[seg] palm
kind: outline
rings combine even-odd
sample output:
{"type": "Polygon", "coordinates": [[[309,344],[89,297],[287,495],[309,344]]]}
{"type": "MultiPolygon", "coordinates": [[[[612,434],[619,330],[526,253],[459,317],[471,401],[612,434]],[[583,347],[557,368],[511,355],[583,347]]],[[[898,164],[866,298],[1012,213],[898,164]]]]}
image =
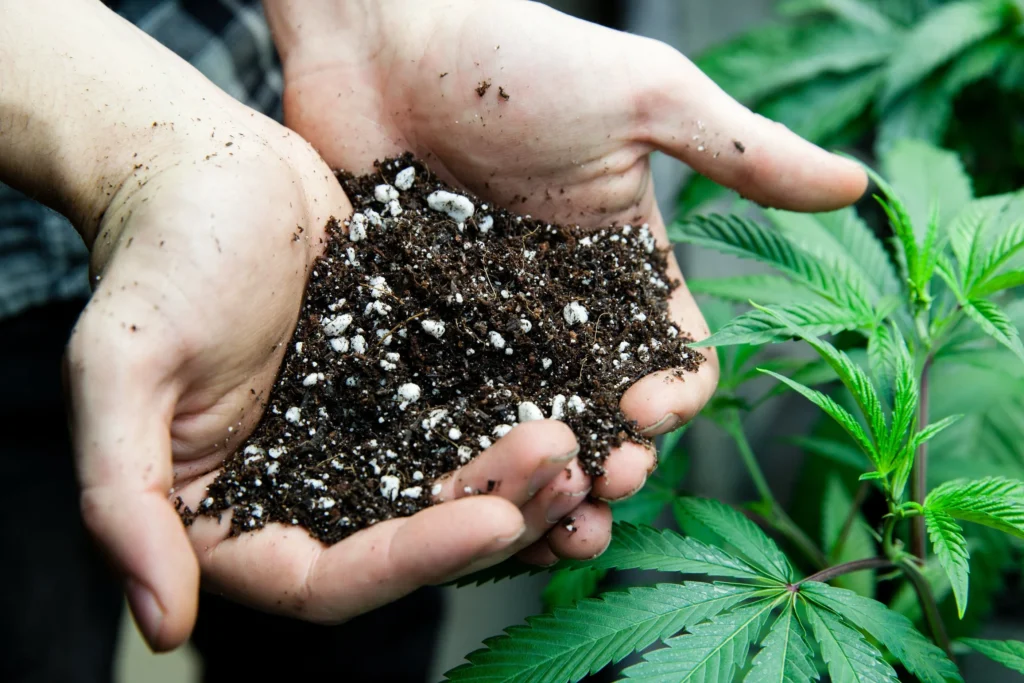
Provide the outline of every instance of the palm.
{"type": "Polygon", "coordinates": [[[638,99],[651,75],[630,69],[638,58],[657,65],[656,55],[670,52],[662,45],[568,18],[538,5],[485,2],[462,6],[462,14],[452,17],[453,10],[432,12],[428,4],[387,3],[382,31],[390,33],[403,16],[402,33],[371,61],[343,52],[305,73],[301,66],[289,67],[286,94],[287,123],[311,140],[332,167],[368,169],[376,158],[409,150],[428,160],[441,175],[489,199],[553,220],[590,224],[651,219],[654,207],[647,157],[655,146],[644,139],[638,99]],[[410,18],[434,16],[425,25],[410,18]],[[491,84],[481,97],[476,90],[483,83],[491,84]]]}
{"type": "MultiPolygon", "coordinates": [[[[351,205],[321,159],[298,137],[270,124],[269,130],[244,129],[226,155],[224,140],[163,155],[161,166],[131,180],[108,208],[93,253],[98,287],[69,344],[68,365],[84,519],[127,575],[134,578],[127,585],[130,601],[155,648],[175,646],[188,634],[196,607],[196,582],[200,569],[206,586],[265,609],[322,621],[340,621],[483,562],[495,562],[520,535],[532,542],[548,529],[547,508],[561,493],[575,493],[582,476],[535,493],[530,487],[553,480],[573,456],[576,441],[563,425],[544,421],[522,426],[443,483],[442,496],[451,501],[408,518],[383,522],[327,549],[300,529],[272,524],[258,534],[228,539],[229,524],[210,518],[198,519],[185,534],[167,496],[196,508],[224,458],[236,449],[258,419],[295,325],[309,268],[320,252],[327,218],[351,213],[351,205]],[[508,481],[504,496],[457,499],[465,488],[480,489],[492,478],[508,481]]],[[[577,543],[587,555],[596,550],[577,543]]]]}
{"type": "MultiPolygon", "coordinates": [[[[490,200],[548,219],[594,226],[613,222],[648,223],[665,244],[664,226],[656,206],[648,159],[656,145],[646,124],[658,75],[633,66],[666,64],[666,56],[682,57],[660,44],[572,19],[537,4],[482,2],[435,8],[428,3],[383,3],[378,29],[389,38],[384,46],[375,43],[372,30],[359,45],[340,50],[334,59],[316,59],[316,68],[304,69],[302,55],[286,61],[286,122],[310,140],[332,167],[367,169],[374,160],[409,149],[432,165],[440,175],[490,200]],[[377,54],[373,61],[358,57],[360,48],[377,54]],[[476,90],[481,83],[491,83],[482,96],[476,90]],[[346,100],[343,109],[337,106],[339,94],[346,100]]],[[[654,425],[672,413],[688,420],[710,396],[718,376],[712,353],[695,381],[674,392],[664,392],[662,378],[649,379],[628,392],[623,407],[641,426],[654,425]]],[[[671,300],[672,315],[683,328],[700,337],[708,330],[687,288],[679,287],[671,300]]],[[[674,278],[683,279],[673,257],[669,269],[674,278]]]]}
{"type": "MultiPolygon", "coordinates": [[[[427,161],[440,176],[489,200],[549,220],[587,225],[648,222],[663,245],[668,243],[655,200],[648,159],[650,151],[665,150],[700,171],[765,203],[806,210],[828,209],[850,202],[863,191],[865,175],[853,165],[834,158],[735,103],[678,53],[660,43],[600,28],[555,12],[539,4],[498,0],[396,0],[384,3],[326,2],[317,5],[327,13],[316,19],[268,4],[285,63],[285,122],[308,139],[332,167],[369,171],[373,161],[409,150],[427,161]]],[[[683,383],[662,372],[640,381],[623,395],[622,410],[651,434],[665,432],[690,419],[710,397],[718,378],[714,353],[696,376],[683,383]]],[[[594,494],[611,500],[633,492],[652,463],[650,454],[628,446],[610,455],[607,476],[594,482],[594,494]]],[[[685,285],[673,293],[670,312],[681,328],[699,337],[708,333],[705,323],[685,285]]],[[[553,560],[549,551],[534,548],[527,554],[531,560],[553,560]]],[[[677,262],[670,258],[670,273],[682,281],[677,262]]]]}

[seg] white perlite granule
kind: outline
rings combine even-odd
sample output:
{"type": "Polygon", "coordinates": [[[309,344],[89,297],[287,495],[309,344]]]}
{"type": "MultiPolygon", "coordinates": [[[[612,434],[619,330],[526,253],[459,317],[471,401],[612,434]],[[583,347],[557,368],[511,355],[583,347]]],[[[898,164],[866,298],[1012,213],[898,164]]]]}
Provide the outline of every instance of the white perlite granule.
{"type": "Polygon", "coordinates": [[[338,337],[346,331],[353,321],[353,316],[349,314],[344,314],[334,317],[324,318],[322,325],[324,333],[329,337],[338,337]]]}
{"type": "Polygon", "coordinates": [[[499,350],[504,349],[506,345],[506,341],[501,334],[495,331],[490,331],[488,335],[490,343],[494,347],[499,350]]]}
{"type": "Polygon", "coordinates": [[[423,320],[420,325],[424,331],[431,336],[437,339],[441,339],[445,332],[446,327],[444,322],[433,320],[423,320]]]}
{"type": "Polygon", "coordinates": [[[552,399],[551,418],[557,420],[562,419],[565,414],[566,398],[563,394],[558,394],[552,399]]]}
{"type": "Polygon", "coordinates": [[[410,189],[414,183],[415,179],[415,167],[408,167],[397,173],[395,180],[395,187],[402,191],[406,191],[410,189]]]}
{"type": "Polygon", "coordinates": [[[444,213],[457,223],[463,223],[474,214],[475,206],[467,197],[438,189],[427,197],[428,206],[433,210],[444,213]]]}
{"type": "Polygon", "coordinates": [[[374,192],[374,196],[377,201],[385,204],[397,200],[399,197],[398,191],[392,186],[388,184],[380,184],[375,187],[374,192]]]}
{"type": "Polygon", "coordinates": [[[564,307],[563,312],[563,317],[567,324],[571,326],[577,324],[583,324],[587,323],[589,319],[589,315],[585,307],[578,302],[571,302],[564,307]]]}
{"type": "Polygon", "coordinates": [[[525,422],[544,419],[543,411],[535,403],[528,401],[524,401],[518,404],[518,417],[520,422],[525,422]]]}
{"type": "Polygon", "coordinates": [[[396,399],[400,401],[400,408],[404,410],[408,405],[419,400],[421,393],[420,387],[414,383],[407,383],[398,387],[396,395],[396,399]]]}
{"type": "Polygon", "coordinates": [[[350,220],[348,238],[353,242],[359,242],[367,238],[366,216],[360,213],[355,213],[350,220]]]}
{"type": "Polygon", "coordinates": [[[511,425],[505,424],[499,424],[493,428],[492,433],[495,437],[500,439],[513,429],[511,425]]]}
{"type": "Polygon", "coordinates": [[[389,475],[383,475],[380,480],[380,492],[383,497],[388,498],[392,501],[396,501],[399,491],[400,485],[400,481],[398,477],[389,475]]]}

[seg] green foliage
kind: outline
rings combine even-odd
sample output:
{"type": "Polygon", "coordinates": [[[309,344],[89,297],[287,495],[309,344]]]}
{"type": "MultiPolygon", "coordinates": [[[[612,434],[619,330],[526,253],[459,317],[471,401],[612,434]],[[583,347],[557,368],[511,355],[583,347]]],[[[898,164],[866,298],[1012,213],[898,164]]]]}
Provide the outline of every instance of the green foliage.
{"type": "MultiPolygon", "coordinates": [[[[1019,539],[1024,539],[1024,352],[1018,329],[1024,322],[1024,303],[1007,290],[1024,282],[1024,193],[975,199],[972,181],[955,155],[912,140],[890,144],[881,162],[885,178],[871,171],[892,239],[877,236],[852,209],[809,217],[775,210],[760,215],[689,217],[669,227],[673,239],[767,264],[774,273],[697,282],[693,290],[714,298],[701,305],[713,334],[697,346],[717,347],[722,372],[719,391],[704,413],[736,443],[758,497],[742,507],[682,493],[688,460],[675,435],[665,440],[660,467],[635,499],[612,505],[616,521],[608,550],[592,561],[560,561],[545,596],[552,611],[489,641],[448,677],[452,681],[573,681],[636,652],[643,660],[622,672],[630,681],[817,681],[896,681],[905,672],[923,683],[962,682],[947,634],[1013,667],[1024,661],[1024,644],[970,640],[998,600],[1007,570],[1019,568],[1019,539]],[[746,414],[792,390],[832,418],[789,440],[809,456],[796,498],[805,514],[792,516],[776,498],[744,427],[746,414]],[[629,569],[676,573],[677,583],[614,591],[590,599],[606,572],[629,569]],[[670,507],[685,534],[650,527],[670,507]],[[803,355],[789,352],[795,345],[761,346],[789,339],[799,340],[803,355]],[[891,609],[872,599],[875,594],[889,596],[891,609]]],[[[929,0],[790,0],[787,11],[817,25],[856,24],[851,36],[869,33],[937,43],[933,54],[886,56],[875,65],[827,57],[804,60],[802,69],[833,69],[850,78],[869,68],[884,73],[892,109],[927,91],[920,81],[970,81],[1006,40],[1004,25],[1019,20],[996,0],[929,4],[929,0]],[[971,17],[960,36],[944,34],[938,18],[971,17]]],[[[511,560],[458,582],[479,582],[539,571],[511,560]]],[[[753,90],[795,77],[796,69],[740,84],[753,90]]],[[[738,73],[743,60],[719,59],[722,74],[738,73]]]]}
{"type": "Polygon", "coordinates": [[[903,138],[881,156],[882,171],[891,184],[892,190],[898,195],[915,230],[917,239],[921,240],[934,206],[937,210],[943,233],[974,196],[971,179],[966,173],[957,154],[935,147],[920,140],[903,138]]]}
{"type": "Polygon", "coordinates": [[[873,315],[868,293],[868,284],[854,272],[831,269],[814,256],[799,248],[781,234],[753,221],[736,216],[713,216],[697,217],[670,226],[669,233],[672,240],[709,247],[743,258],[757,260],[773,266],[792,279],[801,283],[830,303],[845,306],[859,314],[869,316],[873,315]]]}
{"type": "MultiPolygon", "coordinates": [[[[821,505],[822,545],[831,564],[836,565],[874,556],[878,550],[863,514],[854,505],[854,500],[838,476],[832,475],[826,480],[826,486],[821,505]]],[[[835,581],[838,586],[849,589],[867,597],[873,597],[875,592],[875,573],[871,571],[862,571],[838,577],[835,581]]]]}
{"type": "Polygon", "coordinates": [[[901,94],[972,44],[997,32],[1002,27],[1005,2],[984,2],[962,1],[942,6],[926,16],[923,21],[902,37],[899,48],[888,62],[886,73],[886,84],[879,101],[881,108],[889,105],[901,94]]]}
{"type": "MultiPolygon", "coordinates": [[[[837,333],[841,331],[870,327],[873,323],[873,316],[863,314],[826,302],[802,304],[782,304],[773,310],[784,315],[809,334],[817,336],[837,333]]],[[[743,314],[731,321],[711,336],[694,345],[696,347],[747,344],[754,345],[782,341],[792,337],[787,325],[779,321],[774,315],[757,309],[743,314]]]]}
{"type": "Polygon", "coordinates": [[[762,648],[752,662],[752,666],[743,683],[804,683],[818,680],[819,676],[813,662],[813,655],[807,643],[806,633],[797,616],[794,602],[790,600],[783,609],[782,613],[773,624],[769,633],[761,643],[762,648]]]}
{"type": "Polygon", "coordinates": [[[678,512],[697,521],[737,550],[745,559],[767,576],[781,582],[787,582],[793,580],[793,569],[788,560],[775,544],[752,522],[740,513],[717,500],[686,497],[677,499],[676,504],[678,512]]]}
{"type": "MultiPolygon", "coordinates": [[[[782,235],[804,250],[822,260],[828,265],[855,272],[875,296],[898,295],[901,291],[891,259],[874,233],[851,207],[822,214],[804,214],[774,210],[765,211],[765,215],[782,235]]],[[[771,303],[752,296],[747,298],[763,303],[771,303]]]]}
{"type": "Polygon", "coordinates": [[[943,683],[947,681],[963,681],[956,667],[942,651],[920,634],[906,618],[888,609],[877,601],[857,595],[853,592],[819,583],[807,583],[800,593],[814,604],[841,616],[843,620],[862,630],[883,645],[913,674],[924,683],[943,683]]]}
{"type": "MultiPolygon", "coordinates": [[[[1018,163],[1024,140],[1017,120],[1024,94],[1024,14],[1015,0],[783,0],[778,7],[780,19],[711,48],[695,62],[735,98],[821,146],[874,144],[875,155],[882,157],[913,140],[958,150],[971,172],[990,193],[1019,185],[1018,163]]],[[[722,189],[695,175],[678,196],[681,213],[689,212],[722,194],[722,189]]],[[[911,206],[911,219],[924,231],[932,206],[918,207],[889,167],[882,167],[911,206]]],[[[933,191],[924,196],[938,203],[940,222],[950,221],[955,213],[945,204],[959,195],[933,191]]],[[[921,185],[932,183],[925,172],[921,185]]]]}
{"type": "Polygon", "coordinates": [[[990,477],[976,481],[953,480],[938,486],[929,493],[924,503],[925,510],[944,512],[953,518],[985,525],[1024,539],[1024,482],[997,477],[990,477]]]}
{"type": "Polygon", "coordinates": [[[486,640],[484,648],[467,656],[468,663],[446,673],[448,681],[546,682],[575,681],[659,640],[686,628],[695,626],[750,597],[750,588],[687,582],[680,584],[664,584],[651,588],[633,588],[623,592],[605,594],[601,599],[583,599],[572,609],[557,609],[552,614],[527,619],[527,625],[509,628],[505,635],[486,640]]]}
{"type": "MultiPolygon", "coordinates": [[[[866,632],[924,682],[961,681],[953,664],[903,617],[872,600],[816,582],[778,583],[778,571],[793,572],[778,547],[740,514],[714,501],[690,500],[686,510],[758,565],[762,571],[735,585],[686,581],[607,593],[598,598],[583,598],[571,608],[556,608],[552,613],[528,619],[526,625],[508,628],[505,634],[485,641],[484,648],[468,655],[468,662],[446,674],[449,681],[543,681],[547,683],[572,682],[662,640],[664,647],[645,652],[642,662],[623,671],[629,681],[699,681],[709,683],[731,680],[747,661],[752,644],[762,645],[744,680],[756,683],[763,681],[798,682],[818,680],[812,647],[818,648],[834,681],[896,680],[882,653],[863,637],[866,632]]],[[[708,552],[678,541],[682,538],[672,532],[645,529],[634,543],[618,548],[617,566],[645,566],[666,571],[690,571],[690,561],[701,563],[708,552]]],[[[714,552],[731,564],[743,565],[741,560],[717,548],[714,552]]],[[[599,559],[585,565],[592,568],[605,566],[599,559]]],[[[627,525],[621,531],[639,531],[627,525]]]]}
{"type": "Polygon", "coordinates": [[[960,527],[951,515],[946,512],[926,507],[924,514],[928,532],[938,558],[949,579],[956,601],[959,615],[962,619],[967,607],[969,576],[969,554],[966,540],[960,527]]]}
{"type": "Polygon", "coordinates": [[[746,659],[750,648],[768,620],[771,612],[782,598],[765,600],[726,614],[720,614],[709,621],[690,629],[690,633],[665,640],[666,647],[647,654],[644,662],[627,668],[624,672],[628,680],[646,683],[714,683],[732,678],[735,671],[746,659]]]}
{"type": "Polygon", "coordinates": [[[1024,673],[1024,643],[1013,640],[1002,641],[975,639],[968,638],[961,641],[966,645],[989,658],[1017,672],[1024,673]]]}
{"type": "Polygon", "coordinates": [[[594,595],[601,581],[606,575],[608,571],[586,568],[573,570],[567,568],[553,572],[549,581],[546,585],[541,596],[546,609],[550,610],[561,607],[570,607],[580,600],[594,595]]]}
{"type": "Polygon", "coordinates": [[[847,625],[839,618],[828,611],[812,608],[807,611],[810,624],[820,647],[822,655],[833,683],[857,683],[864,680],[898,683],[896,672],[885,661],[881,653],[864,639],[861,633],[847,625]]]}

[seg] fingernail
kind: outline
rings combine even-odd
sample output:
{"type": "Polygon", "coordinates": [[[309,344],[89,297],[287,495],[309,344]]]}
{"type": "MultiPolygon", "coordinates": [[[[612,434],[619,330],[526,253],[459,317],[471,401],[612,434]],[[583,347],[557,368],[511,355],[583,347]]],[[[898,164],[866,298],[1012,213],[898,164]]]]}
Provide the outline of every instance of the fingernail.
{"type": "Polygon", "coordinates": [[[618,497],[614,498],[608,498],[599,496],[595,496],[596,499],[606,503],[612,503],[630,498],[641,490],[645,486],[647,479],[647,475],[645,475],[639,485],[629,492],[618,497]]]}
{"type": "Polygon", "coordinates": [[[579,449],[578,444],[572,451],[566,454],[552,457],[545,459],[538,467],[531,477],[528,486],[528,496],[532,497],[538,491],[549,482],[572,460],[577,456],[579,449]]]}
{"type": "Polygon", "coordinates": [[[556,495],[549,505],[546,514],[546,521],[550,524],[555,524],[568,514],[579,506],[585,496],[592,490],[588,488],[582,492],[573,493],[563,492],[556,495]]]}
{"type": "Polygon", "coordinates": [[[665,433],[673,431],[682,425],[682,419],[677,415],[673,413],[669,413],[655,423],[641,430],[641,434],[647,436],[665,433]]]}
{"type": "Polygon", "coordinates": [[[164,616],[164,612],[153,593],[145,586],[133,578],[127,578],[125,587],[125,591],[138,627],[145,637],[151,647],[158,642],[164,616]]]}
{"type": "Polygon", "coordinates": [[[610,534],[608,540],[603,548],[588,559],[591,560],[595,559],[604,553],[609,547],[612,540],[610,534]]]}
{"type": "Polygon", "coordinates": [[[526,525],[524,524],[518,531],[511,535],[504,537],[496,537],[496,543],[500,545],[502,549],[520,538],[526,531],[526,525]]]}

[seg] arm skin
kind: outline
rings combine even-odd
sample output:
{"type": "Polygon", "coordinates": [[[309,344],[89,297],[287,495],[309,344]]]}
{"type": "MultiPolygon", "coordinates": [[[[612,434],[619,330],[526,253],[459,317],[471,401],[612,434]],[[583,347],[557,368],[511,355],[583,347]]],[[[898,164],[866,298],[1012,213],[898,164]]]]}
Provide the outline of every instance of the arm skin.
{"type": "Polygon", "coordinates": [[[206,518],[184,529],[168,495],[196,505],[223,459],[235,451],[257,422],[296,322],[309,268],[321,250],[327,218],[348,216],[352,208],[323,159],[300,137],[228,97],[188,65],[95,0],[0,0],[0,179],[68,215],[91,249],[94,292],[69,341],[65,366],[83,520],[123,576],[130,605],[144,636],[155,650],[171,649],[186,640],[194,622],[199,584],[259,608],[326,624],[343,621],[417,589],[503,559],[520,536],[548,532],[547,515],[568,513],[581,499],[582,477],[559,477],[577,451],[575,438],[563,424],[545,420],[522,425],[444,482],[449,498],[456,487],[484,488],[488,479],[504,479],[501,494],[452,500],[410,517],[386,521],[327,548],[300,530],[273,524],[257,534],[227,539],[228,525],[206,518]]]}
{"type": "MultiPolygon", "coordinates": [[[[407,149],[429,160],[437,173],[489,200],[506,205],[518,198],[517,210],[549,220],[593,226],[648,222],[662,245],[667,245],[664,222],[657,209],[649,163],[650,152],[662,151],[759,203],[800,211],[825,211],[852,203],[863,193],[868,179],[856,164],[823,151],[734,101],[676,50],[656,41],[607,29],[561,14],[541,4],[518,0],[264,0],[267,13],[285,69],[285,123],[309,140],[332,166],[369,169],[372,161],[407,149]],[[493,85],[483,98],[474,89],[485,79],[493,85]],[[499,86],[510,96],[502,101],[499,86]]],[[[636,383],[622,396],[622,411],[652,434],[664,433],[691,419],[713,394],[718,378],[717,358],[708,350],[708,362],[683,382],[659,372],[636,383]]],[[[608,457],[609,477],[593,481],[593,495],[608,501],[636,491],[656,459],[653,453],[625,447],[608,457]]],[[[557,528],[538,544],[527,534],[518,543],[523,559],[544,563],[573,552],[576,536],[557,528]]],[[[680,328],[700,337],[708,333],[704,319],[684,284],[674,292],[669,306],[680,328]]],[[[608,538],[611,520],[603,503],[590,501],[573,513],[608,538]]],[[[674,258],[669,273],[683,280],[674,258]]]]}

